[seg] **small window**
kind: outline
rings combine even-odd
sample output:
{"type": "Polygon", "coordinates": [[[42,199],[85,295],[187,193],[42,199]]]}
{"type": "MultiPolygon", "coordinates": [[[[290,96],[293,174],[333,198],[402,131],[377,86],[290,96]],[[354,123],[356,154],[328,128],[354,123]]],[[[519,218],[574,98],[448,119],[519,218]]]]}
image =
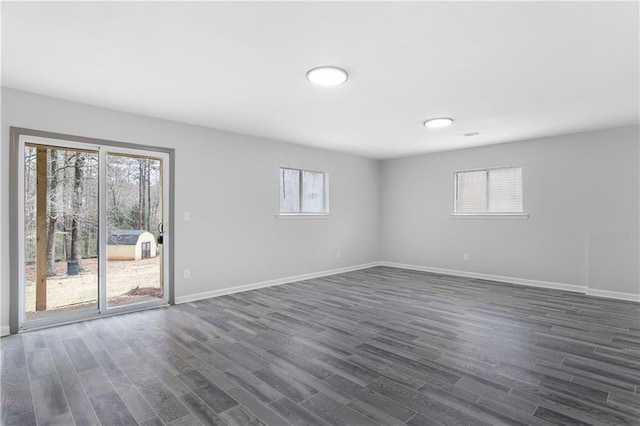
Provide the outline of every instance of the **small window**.
{"type": "Polygon", "coordinates": [[[455,172],[455,201],[454,214],[513,214],[524,213],[523,204],[523,190],[522,167],[506,167],[489,169],[455,172]]]}
{"type": "Polygon", "coordinates": [[[280,170],[280,213],[287,214],[323,214],[328,212],[327,187],[327,173],[315,171],[287,168],[282,167],[280,170]]]}

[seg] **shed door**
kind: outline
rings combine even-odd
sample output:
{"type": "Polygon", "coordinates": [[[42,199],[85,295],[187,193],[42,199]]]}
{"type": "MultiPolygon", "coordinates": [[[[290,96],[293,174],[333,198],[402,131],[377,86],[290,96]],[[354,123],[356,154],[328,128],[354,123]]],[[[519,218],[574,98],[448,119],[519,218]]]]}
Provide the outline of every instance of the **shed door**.
{"type": "Polygon", "coordinates": [[[147,259],[151,258],[151,243],[149,242],[145,242],[141,243],[141,258],[143,259],[147,259]]]}

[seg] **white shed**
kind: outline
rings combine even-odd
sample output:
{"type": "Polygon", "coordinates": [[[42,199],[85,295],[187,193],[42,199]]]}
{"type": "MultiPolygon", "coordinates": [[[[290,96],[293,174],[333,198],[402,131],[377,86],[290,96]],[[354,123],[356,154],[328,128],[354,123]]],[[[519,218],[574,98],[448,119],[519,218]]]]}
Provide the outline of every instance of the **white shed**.
{"type": "Polygon", "coordinates": [[[155,236],[150,232],[143,230],[115,230],[108,236],[107,255],[107,259],[112,260],[139,260],[156,256],[158,251],[155,236]]]}

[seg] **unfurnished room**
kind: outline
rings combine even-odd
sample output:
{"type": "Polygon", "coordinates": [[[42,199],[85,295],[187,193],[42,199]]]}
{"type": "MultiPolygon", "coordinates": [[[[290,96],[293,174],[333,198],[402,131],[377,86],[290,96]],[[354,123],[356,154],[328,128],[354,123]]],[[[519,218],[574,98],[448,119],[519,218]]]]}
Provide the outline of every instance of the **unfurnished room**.
{"type": "Polygon", "coordinates": [[[187,2],[1,1],[0,278],[0,425],[171,425],[374,426],[407,425],[640,425],[640,1],[507,1],[187,2]]]}

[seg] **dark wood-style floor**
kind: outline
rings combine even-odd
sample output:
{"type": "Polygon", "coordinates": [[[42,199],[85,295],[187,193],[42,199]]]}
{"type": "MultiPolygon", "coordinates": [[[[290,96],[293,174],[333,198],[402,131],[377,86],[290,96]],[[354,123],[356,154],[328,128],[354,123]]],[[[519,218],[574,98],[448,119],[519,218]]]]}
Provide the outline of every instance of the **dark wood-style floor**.
{"type": "Polygon", "coordinates": [[[571,293],[380,267],[180,305],[2,338],[2,423],[6,425],[51,424],[72,425],[113,424],[174,425],[213,424],[325,425],[548,424],[640,425],[640,304],[600,299],[571,293]]]}

